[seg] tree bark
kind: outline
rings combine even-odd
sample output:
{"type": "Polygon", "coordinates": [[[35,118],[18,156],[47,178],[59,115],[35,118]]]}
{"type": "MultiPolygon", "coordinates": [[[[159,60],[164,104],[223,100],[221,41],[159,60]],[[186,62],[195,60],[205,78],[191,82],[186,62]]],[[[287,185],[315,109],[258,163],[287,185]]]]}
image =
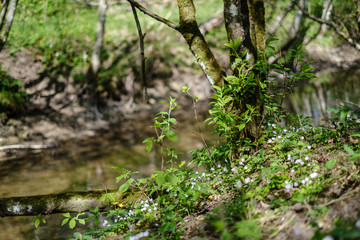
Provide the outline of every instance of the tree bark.
{"type": "MultiPolygon", "coordinates": [[[[19,0],[10,0],[9,6],[6,8],[8,9],[4,8],[4,9],[6,16],[6,17],[4,25],[1,26],[0,45],[0,51],[2,50],[6,42],[12,25],[15,14],[18,1],[19,0]]],[[[6,7],[6,5],[3,6],[6,7]]],[[[2,11],[1,14],[3,14],[2,11]]],[[[4,4],[6,4],[5,2],[4,4]]]]}
{"type": "Polygon", "coordinates": [[[192,0],[177,0],[179,11],[180,23],[177,29],[182,35],[185,39],[191,51],[192,52],[210,84],[213,85],[221,86],[223,82],[224,73],[221,67],[215,58],[204,37],[201,33],[196,20],[196,12],[195,7],[192,0]]]}
{"type": "Polygon", "coordinates": [[[116,188],[115,190],[97,190],[74,192],[33,196],[0,198],[0,217],[13,216],[29,216],[41,214],[46,215],[56,213],[72,212],[77,213],[83,212],[97,207],[103,209],[109,205],[100,200],[103,194],[108,193],[113,193],[116,201],[126,203],[135,201],[139,196],[139,192],[133,192],[129,191],[121,195],[116,188]]]}
{"type": "Polygon", "coordinates": [[[93,75],[96,76],[100,68],[101,64],[101,54],[103,43],[105,28],[105,24],[107,5],[107,0],[99,0],[99,17],[97,27],[96,39],[94,47],[94,49],[91,60],[91,70],[93,75]]]}
{"type": "MultiPolygon", "coordinates": [[[[265,15],[264,0],[224,0],[224,13],[225,23],[228,39],[229,41],[236,42],[237,39],[241,38],[241,44],[236,53],[230,50],[231,57],[229,58],[232,66],[237,56],[239,56],[246,51],[246,56],[244,60],[247,60],[250,68],[254,66],[258,60],[264,60],[265,38],[265,15]]],[[[228,111],[239,116],[248,110],[247,105],[250,105],[256,109],[257,113],[250,122],[247,123],[239,139],[249,138],[254,141],[259,138],[261,134],[261,125],[263,109],[262,102],[263,98],[261,92],[260,83],[264,81],[266,76],[255,70],[251,70],[255,73],[255,86],[249,89],[243,96],[239,96],[239,99],[231,103],[228,111]]],[[[236,75],[240,74],[235,66],[233,69],[233,74],[236,75]]],[[[243,69],[245,72],[247,69],[243,69]]]]}

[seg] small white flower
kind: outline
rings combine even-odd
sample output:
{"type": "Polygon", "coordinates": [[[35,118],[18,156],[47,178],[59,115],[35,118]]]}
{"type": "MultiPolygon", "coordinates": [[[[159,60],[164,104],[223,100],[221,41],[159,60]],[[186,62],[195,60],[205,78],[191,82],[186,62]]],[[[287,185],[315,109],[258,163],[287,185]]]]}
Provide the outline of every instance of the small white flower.
{"type": "Polygon", "coordinates": [[[156,211],[157,209],[157,207],[154,207],[153,210],[156,211]]]}
{"type": "Polygon", "coordinates": [[[267,179],[267,183],[270,184],[272,181],[269,179],[267,179]]]}
{"type": "Polygon", "coordinates": [[[231,170],[234,174],[238,174],[238,170],[236,168],[232,168],[231,170]]]}
{"type": "Polygon", "coordinates": [[[202,173],[202,177],[205,177],[207,175],[204,173],[202,173]]]}
{"type": "Polygon", "coordinates": [[[248,177],[244,179],[244,183],[247,184],[251,181],[250,177],[248,177]]]}
{"type": "Polygon", "coordinates": [[[292,168],[290,172],[293,173],[296,171],[293,169],[292,168]]]}
{"type": "Polygon", "coordinates": [[[334,240],[334,238],[332,236],[328,235],[326,236],[321,240],[334,240]]]}
{"type": "Polygon", "coordinates": [[[310,144],[307,148],[310,150],[311,148],[310,144]]]}
{"type": "Polygon", "coordinates": [[[166,192],[169,192],[170,190],[171,189],[167,189],[166,192]]]}
{"type": "Polygon", "coordinates": [[[293,187],[298,187],[298,183],[296,182],[295,181],[293,185],[295,186],[293,187]]]}
{"type": "Polygon", "coordinates": [[[285,189],[288,190],[290,190],[292,188],[292,184],[290,183],[289,183],[285,185],[285,189]]]}
{"type": "Polygon", "coordinates": [[[219,183],[220,185],[222,182],[222,180],[220,180],[219,183]]]}
{"type": "Polygon", "coordinates": [[[308,161],[310,158],[307,156],[305,156],[305,160],[308,161]]]}
{"type": "Polygon", "coordinates": [[[284,129],[284,133],[285,133],[289,130],[286,129],[284,129]]]}
{"type": "Polygon", "coordinates": [[[199,174],[197,170],[195,173],[197,176],[199,174]]]}
{"type": "Polygon", "coordinates": [[[289,183],[286,179],[285,182],[285,184],[288,184],[289,183]]]}
{"type": "Polygon", "coordinates": [[[216,166],[219,168],[221,168],[221,165],[219,164],[216,166]]]}
{"type": "Polygon", "coordinates": [[[277,138],[273,137],[272,136],[272,140],[275,140],[277,138]]]}
{"type": "Polygon", "coordinates": [[[212,167],[210,170],[210,171],[214,171],[215,169],[212,167]]]}
{"type": "Polygon", "coordinates": [[[283,137],[280,135],[277,137],[280,139],[283,137]]]}
{"type": "Polygon", "coordinates": [[[358,219],[355,224],[355,227],[360,228],[360,219],[358,219]]]}
{"type": "Polygon", "coordinates": [[[239,188],[243,187],[242,186],[241,180],[239,180],[236,184],[235,186],[239,188]]]}
{"type": "Polygon", "coordinates": [[[248,166],[245,166],[244,169],[247,170],[248,168],[248,166]]]}
{"type": "Polygon", "coordinates": [[[299,163],[302,165],[304,165],[304,162],[302,161],[299,163]]]}
{"type": "Polygon", "coordinates": [[[299,138],[302,140],[304,140],[304,137],[302,136],[299,138]]]}
{"type": "Polygon", "coordinates": [[[272,143],[272,140],[270,139],[269,138],[268,143],[272,143]]]}
{"type": "Polygon", "coordinates": [[[304,185],[307,183],[305,182],[307,181],[303,180],[300,182],[304,185]]]}
{"type": "Polygon", "coordinates": [[[311,176],[309,177],[313,178],[317,177],[318,173],[315,172],[309,175],[311,176]]]}
{"type": "Polygon", "coordinates": [[[310,179],[307,177],[305,178],[305,182],[309,182],[310,179]]]}
{"type": "Polygon", "coordinates": [[[224,168],[224,172],[227,172],[227,168],[225,166],[224,168]]]}

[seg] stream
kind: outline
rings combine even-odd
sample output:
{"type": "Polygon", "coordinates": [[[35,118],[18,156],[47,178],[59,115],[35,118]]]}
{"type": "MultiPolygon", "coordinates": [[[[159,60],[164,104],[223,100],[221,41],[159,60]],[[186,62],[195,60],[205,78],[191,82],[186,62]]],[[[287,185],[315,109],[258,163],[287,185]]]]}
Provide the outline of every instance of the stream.
{"type": "MultiPolygon", "coordinates": [[[[161,167],[159,149],[148,154],[142,141],[147,137],[154,136],[154,132],[151,127],[153,115],[148,118],[119,123],[111,131],[100,133],[95,137],[80,139],[67,142],[57,149],[49,150],[0,163],[0,196],[3,197],[45,194],[94,189],[115,188],[119,186],[114,180],[120,173],[110,167],[121,166],[134,171],[139,171],[139,177],[149,176],[161,167]]],[[[321,122],[324,117],[329,117],[328,108],[338,108],[345,105],[360,111],[360,71],[356,69],[325,73],[305,84],[299,84],[286,99],[284,106],[288,111],[307,116],[312,116],[316,124],[321,122]]],[[[42,224],[36,230],[30,217],[7,217],[0,220],[0,239],[15,240],[30,239],[54,239],[65,239],[72,236],[75,231],[82,231],[81,227],[70,231],[67,226],[60,227],[63,218],[60,214],[46,216],[46,225],[42,224]]],[[[191,160],[191,154],[187,151],[203,147],[204,145],[198,133],[197,126],[192,116],[185,118],[177,128],[179,139],[174,145],[176,150],[184,153],[180,160],[191,160]]],[[[201,124],[204,135],[209,142],[215,140],[206,124],[201,124]]]]}

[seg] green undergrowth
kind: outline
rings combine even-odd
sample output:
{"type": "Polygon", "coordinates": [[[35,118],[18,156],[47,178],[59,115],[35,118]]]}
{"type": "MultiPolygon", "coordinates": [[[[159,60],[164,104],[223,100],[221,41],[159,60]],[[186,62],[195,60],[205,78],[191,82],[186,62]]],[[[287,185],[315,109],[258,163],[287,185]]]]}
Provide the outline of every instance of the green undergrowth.
{"type": "MultiPolygon", "coordinates": [[[[303,63],[299,56],[295,64],[299,64],[301,69],[299,73],[284,74],[290,70],[280,64],[269,66],[261,62],[254,65],[251,70],[267,72],[271,69],[287,76],[282,85],[285,91],[277,92],[278,85],[274,84],[278,79],[270,79],[261,85],[265,110],[261,127],[262,137],[256,141],[236,137],[258,112],[251,106],[240,115],[227,111],[228,104],[235,99],[238,101],[252,89],[249,85],[254,84],[252,71],[241,71],[248,68],[248,62],[241,56],[237,56],[234,66],[238,68],[239,75],[226,77],[227,84],[216,88],[209,117],[206,121],[215,128],[215,133],[222,139],[221,143],[208,143],[199,129],[204,148],[191,151],[192,158],[191,162],[178,161],[179,152],[170,143],[177,141],[177,121],[172,114],[179,106],[174,98],[164,103],[168,110],[159,112],[154,119],[155,136],[144,140],[146,151],[151,152],[154,144],[159,145],[162,153],[162,168],[146,178],[136,178],[136,173],[121,167],[113,167],[121,172],[116,181],[120,183],[118,191],[124,193],[134,190],[141,193],[136,202],[120,202],[111,194],[104,195],[102,199],[111,203],[112,210],[101,212],[97,209],[93,210],[87,220],[92,222],[95,226],[85,233],[74,233],[74,239],[111,239],[115,237],[122,237],[126,239],[178,239],[182,238],[207,239],[212,238],[229,239],[270,239],[282,234],[291,239],[302,231],[298,224],[302,224],[311,230],[309,238],[318,239],[331,239],[344,232],[349,233],[345,239],[356,239],[359,233],[359,212],[352,217],[345,217],[344,210],[336,205],[340,200],[346,201],[357,198],[359,181],[360,133],[359,113],[348,107],[328,110],[332,113],[332,118],[325,120],[326,125],[312,126],[310,118],[293,115],[281,110],[281,104],[277,100],[298,80],[314,77],[309,63],[303,63]]],[[[72,217],[64,214],[66,222],[74,228],[77,222],[81,224],[85,223],[79,215],[72,217]]],[[[196,110],[197,97],[191,95],[190,89],[185,86],[181,91],[193,99],[195,119],[199,125],[196,110]]],[[[237,41],[226,45],[235,49],[241,44],[237,41]]]]}
{"type": "Polygon", "coordinates": [[[10,116],[14,114],[18,114],[20,112],[25,108],[26,98],[26,94],[23,90],[23,86],[22,82],[18,80],[11,77],[5,72],[0,68],[0,123],[6,120],[10,116]]]}
{"type": "MultiPolygon", "coordinates": [[[[182,162],[177,163],[175,150],[167,147],[169,143],[176,140],[176,120],[170,115],[178,106],[173,98],[168,105],[169,111],[160,113],[155,119],[154,127],[157,133],[157,137],[145,140],[147,150],[151,152],[152,144],[160,144],[164,153],[165,165],[171,167],[157,171],[148,178],[134,179],[135,173],[122,168],[117,168],[121,173],[116,182],[122,182],[118,192],[127,192],[130,188],[140,190],[143,195],[134,203],[117,202],[110,194],[103,197],[112,202],[112,210],[105,213],[94,210],[90,219],[95,219],[94,224],[99,225],[84,233],[74,233],[74,239],[112,239],[111,236],[121,236],[128,239],[178,239],[182,236],[199,236],[195,239],[206,239],[210,237],[224,239],[268,239],[280,233],[278,227],[284,223],[280,221],[282,215],[300,204],[314,232],[313,239],[323,239],[327,236],[346,236],[340,239],[357,239],[360,233],[359,220],[334,218],[328,225],[319,226],[332,206],[331,201],[342,197],[357,187],[360,181],[359,166],[360,149],[359,138],[360,124],[352,118],[355,112],[348,111],[346,115],[339,110],[332,120],[337,123],[337,127],[313,126],[309,124],[309,118],[297,117],[288,125],[270,121],[263,125],[263,137],[257,149],[243,151],[239,157],[230,159],[226,154],[229,149],[226,145],[211,145],[192,152],[193,158],[189,163],[182,162]],[[202,231],[188,232],[183,231],[189,223],[183,220],[188,216],[195,216],[201,213],[204,217],[199,225],[204,224],[202,231]]],[[[291,222],[281,231],[286,231],[296,222],[291,222]]],[[[72,222],[74,227],[78,216],[72,222]]]]}

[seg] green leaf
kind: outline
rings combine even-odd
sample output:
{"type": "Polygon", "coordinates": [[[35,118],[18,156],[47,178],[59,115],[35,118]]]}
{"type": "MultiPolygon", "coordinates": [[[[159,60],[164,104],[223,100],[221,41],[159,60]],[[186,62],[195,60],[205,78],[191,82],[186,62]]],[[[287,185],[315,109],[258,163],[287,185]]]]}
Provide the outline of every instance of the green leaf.
{"type": "Polygon", "coordinates": [[[347,116],[349,111],[344,110],[342,111],[341,111],[340,115],[340,119],[343,123],[344,122],[347,116]]]}
{"type": "Polygon", "coordinates": [[[69,223],[69,228],[72,229],[76,226],[76,222],[75,219],[71,219],[69,223]]]}
{"type": "Polygon", "coordinates": [[[34,223],[36,228],[38,228],[38,227],[40,223],[40,219],[37,218],[34,223]]]}
{"type": "Polygon", "coordinates": [[[85,220],[83,219],[78,219],[78,222],[83,225],[85,225],[85,220]]]}
{"type": "Polygon", "coordinates": [[[356,154],[355,153],[351,147],[349,145],[345,144],[344,146],[344,150],[348,153],[352,155],[356,154]]]}
{"type": "Polygon", "coordinates": [[[148,141],[146,144],[146,151],[149,152],[152,150],[153,142],[152,141],[148,141]]]}
{"type": "Polygon", "coordinates": [[[173,185],[176,185],[179,181],[178,177],[176,175],[172,174],[168,174],[167,177],[168,181],[173,185]]]}
{"type": "Polygon", "coordinates": [[[63,213],[63,216],[68,218],[72,217],[70,215],[70,213],[63,213]]]}
{"type": "Polygon", "coordinates": [[[334,168],[332,167],[334,167],[336,163],[336,159],[330,159],[332,160],[328,160],[325,165],[327,169],[328,168],[330,170],[334,168]]]}
{"type": "Polygon", "coordinates": [[[69,220],[69,218],[64,218],[66,219],[63,219],[61,226],[65,225],[69,220]]]}
{"type": "Polygon", "coordinates": [[[174,133],[176,132],[174,132],[170,130],[165,133],[165,134],[167,138],[171,141],[176,142],[178,138],[176,134],[174,133]]]}
{"type": "Polygon", "coordinates": [[[156,178],[156,182],[158,186],[160,186],[164,184],[165,182],[165,176],[163,172],[161,172],[157,174],[156,178]]]}
{"type": "Polygon", "coordinates": [[[42,218],[41,220],[45,225],[46,221],[45,218],[42,218]]]}
{"type": "Polygon", "coordinates": [[[239,125],[238,126],[239,131],[241,131],[245,128],[245,124],[244,123],[239,125]]]}
{"type": "Polygon", "coordinates": [[[119,187],[119,192],[122,193],[126,192],[128,189],[130,185],[127,181],[126,183],[125,183],[119,187]]]}
{"type": "Polygon", "coordinates": [[[99,225],[100,221],[98,217],[97,216],[94,220],[94,225],[97,226],[99,225]]]}

